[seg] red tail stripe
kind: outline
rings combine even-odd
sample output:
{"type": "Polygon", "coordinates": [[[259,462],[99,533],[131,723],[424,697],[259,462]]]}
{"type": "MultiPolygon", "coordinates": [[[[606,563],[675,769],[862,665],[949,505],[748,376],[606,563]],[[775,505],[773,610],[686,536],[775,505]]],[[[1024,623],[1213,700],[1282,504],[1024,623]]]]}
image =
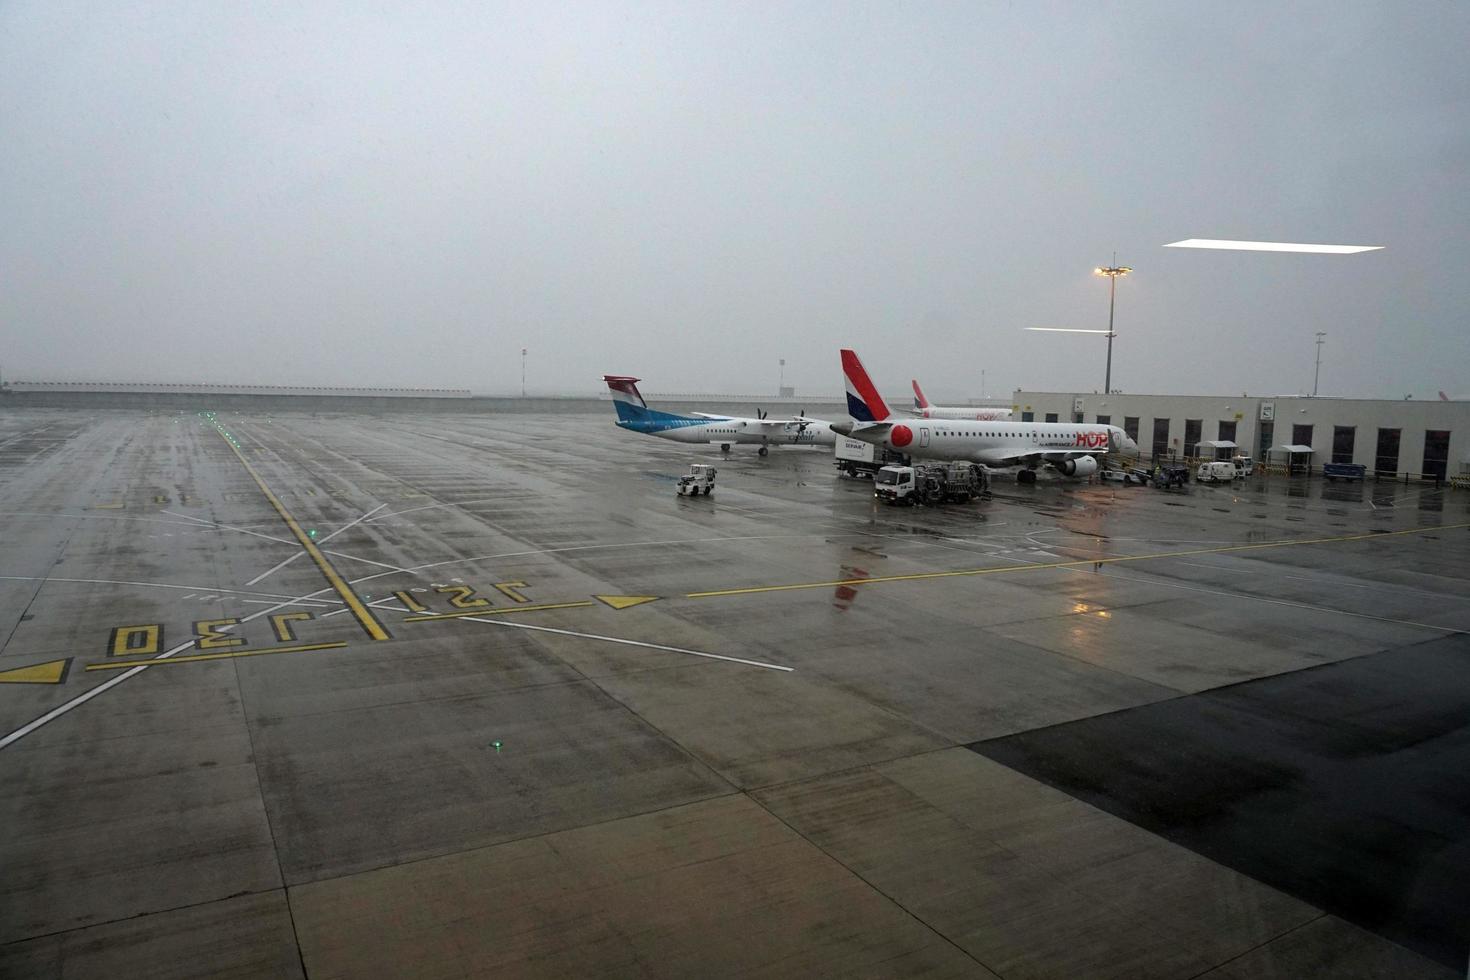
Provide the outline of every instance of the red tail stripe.
{"type": "Polygon", "coordinates": [[[890,417],[890,412],[870,380],[854,350],[843,349],[840,354],[845,375],[852,384],[857,394],[868,406],[873,413],[876,421],[882,421],[890,417]]]}

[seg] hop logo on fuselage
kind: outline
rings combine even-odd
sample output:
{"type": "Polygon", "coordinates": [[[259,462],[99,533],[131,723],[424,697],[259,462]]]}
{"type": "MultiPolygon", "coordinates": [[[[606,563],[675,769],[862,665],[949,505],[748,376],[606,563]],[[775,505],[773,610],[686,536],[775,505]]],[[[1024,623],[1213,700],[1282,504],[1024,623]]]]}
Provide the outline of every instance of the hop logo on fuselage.
{"type": "Polygon", "coordinates": [[[1086,431],[1077,433],[1075,442],[1076,446],[1095,449],[1107,447],[1109,434],[1105,431],[1086,431]]]}

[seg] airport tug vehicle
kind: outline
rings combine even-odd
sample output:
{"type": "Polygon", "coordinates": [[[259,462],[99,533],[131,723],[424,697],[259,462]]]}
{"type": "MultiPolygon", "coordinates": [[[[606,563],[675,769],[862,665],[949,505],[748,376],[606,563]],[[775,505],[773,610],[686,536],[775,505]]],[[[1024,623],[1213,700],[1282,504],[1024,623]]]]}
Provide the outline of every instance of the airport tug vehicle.
{"type": "Polygon", "coordinates": [[[936,505],[948,502],[961,503],[989,495],[988,474],[984,468],[975,464],[963,462],[945,463],[917,463],[911,466],[889,465],[881,467],[874,478],[874,497],[889,504],[910,503],[936,505]]]}
{"type": "Polygon", "coordinates": [[[1173,489],[1184,490],[1189,477],[1189,469],[1187,465],[1170,463],[1164,463],[1156,466],[1153,472],[1152,481],[1154,487],[1163,490],[1173,489]]]}
{"type": "Polygon", "coordinates": [[[715,485],[717,471],[716,467],[705,464],[691,464],[689,472],[680,476],[677,484],[676,491],[679,496],[698,496],[702,491],[706,497],[712,495],[715,485]]]}

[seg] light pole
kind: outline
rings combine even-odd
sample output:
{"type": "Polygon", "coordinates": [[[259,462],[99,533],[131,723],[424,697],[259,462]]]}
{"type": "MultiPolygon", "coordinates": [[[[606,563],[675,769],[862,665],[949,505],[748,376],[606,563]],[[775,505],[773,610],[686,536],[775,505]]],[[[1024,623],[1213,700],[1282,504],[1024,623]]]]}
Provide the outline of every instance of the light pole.
{"type": "Polygon", "coordinates": [[[526,364],[527,348],[522,347],[521,352],[521,397],[526,398],[526,364]]]}
{"type": "Polygon", "coordinates": [[[1316,363],[1314,371],[1314,376],[1313,397],[1316,397],[1318,393],[1318,383],[1320,372],[1321,353],[1322,347],[1326,333],[1321,330],[1315,333],[1317,350],[1316,357],[1316,363]]]}
{"type": "Polygon", "coordinates": [[[1115,290],[1117,278],[1127,275],[1132,271],[1130,267],[1116,266],[1116,255],[1114,255],[1114,265],[1106,268],[1094,268],[1094,274],[1108,277],[1110,281],[1110,294],[1107,359],[1105,378],[1104,394],[1109,394],[1111,390],[1111,358],[1114,329],[1115,290]]]}

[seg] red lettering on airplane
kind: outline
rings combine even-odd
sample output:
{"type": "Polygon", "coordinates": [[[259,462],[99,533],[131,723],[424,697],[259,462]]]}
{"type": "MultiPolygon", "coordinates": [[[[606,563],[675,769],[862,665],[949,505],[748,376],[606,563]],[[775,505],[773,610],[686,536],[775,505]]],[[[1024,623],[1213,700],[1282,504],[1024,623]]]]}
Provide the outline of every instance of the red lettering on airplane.
{"type": "Polygon", "coordinates": [[[1104,448],[1108,443],[1108,432],[1085,431],[1077,433],[1075,445],[1090,448],[1104,448]]]}

